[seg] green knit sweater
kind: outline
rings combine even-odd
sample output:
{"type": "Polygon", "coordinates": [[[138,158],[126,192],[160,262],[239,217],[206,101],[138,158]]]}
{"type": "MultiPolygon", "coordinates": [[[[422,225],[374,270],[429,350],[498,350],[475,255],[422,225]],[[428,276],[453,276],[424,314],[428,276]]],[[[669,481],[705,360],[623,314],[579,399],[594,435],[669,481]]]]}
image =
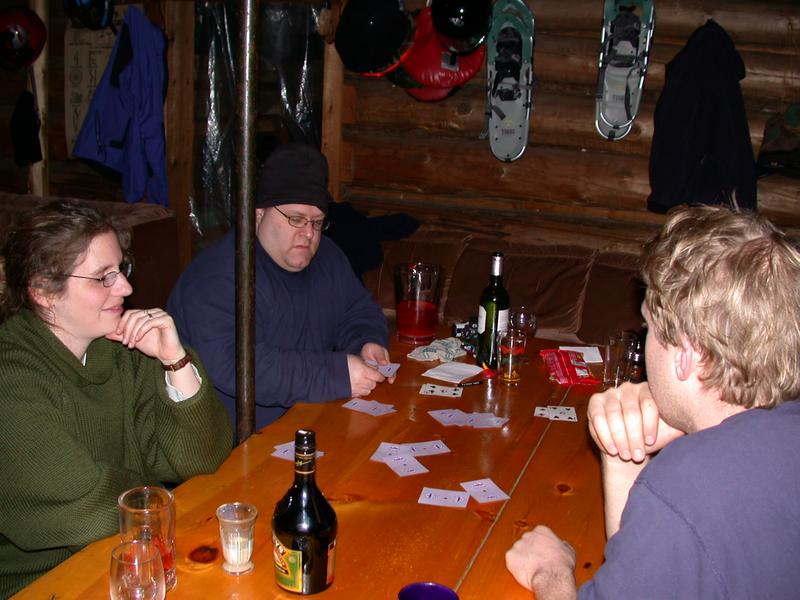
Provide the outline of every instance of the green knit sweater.
{"type": "Polygon", "coordinates": [[[117,497],[128,488],[145,484],[178,483],[198,474],[213,472],[229,454],[232,446],[232,432],[228,417],[201,365],[195,362],[204,380],[199,393],[177,404],[167,396],[163,370],[159,362],[120,344],[99,338],[88,348],[85,367],[58,339],[38,317],[26,310],[0,325],[0,599],[11,595],[88,543],[118,532],[117,497]]]}

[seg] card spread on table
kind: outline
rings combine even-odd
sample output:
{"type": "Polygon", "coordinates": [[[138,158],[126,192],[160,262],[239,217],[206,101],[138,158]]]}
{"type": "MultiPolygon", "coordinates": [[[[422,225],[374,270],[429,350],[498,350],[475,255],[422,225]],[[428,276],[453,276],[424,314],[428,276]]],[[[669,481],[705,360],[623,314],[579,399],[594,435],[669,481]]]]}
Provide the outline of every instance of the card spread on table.
{"type": "Polygon", "coordinates": [[[447,507],[458,507],[462,508],[467,506],[469,495],[462,491],[438,489],[435,488],[423,487],[417,503],[447,507]]]}
{"type": "Polygon", "coordinates": [[[383,365],[379,365],[376,361],[372,360],[366,360],[366,364],[376,368],[383,375],[388,378],[394,375],[400,367],[400,363],[390,363],[383,365]]]}
{"type": "Polygon", "coordinates": [[[427,456],[448,453],[451,451],[444,442],[440,440],[432,440],[432,441],[401,444],[394,444],[382,442],[378,448],[369,459],[378,462],[384,462],[388,458],[392,458],[396,456],[427,456]]]}
{"type": "Polygon", "coordinates": [[[356,411],[361,412],[375,416],[381,416],[387,414],[397,412],[392,405],[381,403],[377,401],[366,400],[359,398],[353,398],[341,406],[356,411]]]}
{"type": "Polygon", "coordinates": [[[458,409],[442,409],[429,411],[428,414],[444,426],[462,426],[467,424],[468,414],[458,409]]]}
{"type": "Polygon", "coordinates": [[[440,423],[445,426],[467,426],[477,428],[501,428],[509,419],[505,417],[499,417],[491,413],[466,413],[458,409],[442,409],[438,410],[427,411],[429,415],[440,423]]]}
{"type": "MultiPolygon", "coordinates": [[[[286,460],[294,461],[295,457],[295,441],[290,441],[280,444],[274,446],[275,450],[271,455],[272,456],[286,460]]],[[[317,450],[315,455],[317,459],[324,456],[324,451],[317,450]]]]}
{"type": "Polygon", "coordinates": [[[479,503],[486,503],[510,499],[509,496],[489,478],[460,483],[460,486],[479,503]]]}
{"type": "Polygon", "coordinates": [[[459,383],[463,380],[483,372],[480,367],[466,363],[453,361],[444,363],[437,366],[426,371],[421,375],[445,381],[455,384],[459,383]]]}
{"type": "Polygon", "coordinates": [[[397,454],[397,455],[385,458],[382,462],[388,465],[398,476],[403,477],[428,472],[428,469],[415,458],[410,455],[397,454]]]}
{"type": "Polygon", "coordinates": [[[577,415],[574,407],[562,406],[537,406],[534,411],[534,417],[541,417],[556,421],[562,421],[577,422],[577,415]]]}
{"type": "Polygon", "coordinates": [[[456,387],[442,386],[434,384],[423,384],[420,389],[419,393],[422,395],[434,395],[448,397],[461,397],[464,388],[456,387]]]}
{"type": "Polygon", "coordinates": [[[594,346],[559,346],[559,350],[573,351],[582,353],[585,363],[602,363],[603,361],[599,348],[594,346]]]}

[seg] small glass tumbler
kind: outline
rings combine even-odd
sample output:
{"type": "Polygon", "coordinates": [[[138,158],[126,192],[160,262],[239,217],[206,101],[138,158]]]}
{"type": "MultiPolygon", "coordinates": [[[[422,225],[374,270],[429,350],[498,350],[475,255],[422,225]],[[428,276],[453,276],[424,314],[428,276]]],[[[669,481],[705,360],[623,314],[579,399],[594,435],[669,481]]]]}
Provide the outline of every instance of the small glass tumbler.
{"type": "Polygon", "coordinates": [[[224,558],[223,568],[226,572],[238,575],[248,572],[254,568],[252,557],[254,541],[254,527],[258,512],[256,507],[250,504],[238,502],[222,504],[215,512],[219,521],[220,541],[224,558]]]}
{"type": "Polygon", "coordinates": [[[165,578],[162,563],[161,554],[157,546],[151,542],[142,540],[134,540],[120,543],[112,551],[109,578],[109,592],[112,600],[165,600],[165,578]]]}

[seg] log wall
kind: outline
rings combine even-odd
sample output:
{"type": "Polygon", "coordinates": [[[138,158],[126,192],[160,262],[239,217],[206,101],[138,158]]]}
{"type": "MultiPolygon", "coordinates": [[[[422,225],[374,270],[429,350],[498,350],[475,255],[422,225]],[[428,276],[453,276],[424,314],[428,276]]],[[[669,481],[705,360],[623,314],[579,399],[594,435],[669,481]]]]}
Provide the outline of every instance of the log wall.
{"type": "MultiPolygon", "coordinates": [[[[747,76],[742,83],[754,151],[758,153],[766,117],[800,100],[800,3],[750,0],[656,0],[656,24],[649,71],[639,114],[631,133],[623,140],[611,142],[599,136],[594,127],[594,101],[603,1],[599,0],[527,0],[535,16],[536,38],[534,57],[535,89],[528,148],[520,160],[503,164],[492,156],[487,140],[478,140],[485,118],[485,70],[448,99],[435,103],[418,102],[386,80],[362,77],[345,71],[340,101],[341,140],[325,140],[327,154],[338,153],[338,198],[370,211],[400,210],[425,219],[448,221],[495,232],[503,231],[507,223],[526,224],[537,234],[553,240],[571,240],[595,246],[626,246],[648,237],[665,218],[645,210],[650,189],[648,172],[654,109],[664,83],[665,67],[697,27],[712,17],[729,32],[746,65],[747,76]]],[[[759,181],[759,209],[793,234],[800,234],[800,181],[772,175],[759,181]]],[[[422,8],[424,2],[406,2],[407,9],[422,8]]]]}

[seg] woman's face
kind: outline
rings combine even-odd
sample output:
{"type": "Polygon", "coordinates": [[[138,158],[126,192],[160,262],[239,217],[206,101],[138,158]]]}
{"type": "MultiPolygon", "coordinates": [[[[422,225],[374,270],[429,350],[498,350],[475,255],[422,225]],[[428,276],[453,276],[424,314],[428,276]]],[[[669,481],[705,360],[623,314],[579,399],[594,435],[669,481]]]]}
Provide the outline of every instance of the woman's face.
{"type": "Polygon", "coordinates": [[[49,300],[52,311],[52,320],[50,324],[55,334],[77,357],[81,358],[92,341],[114,331],[123,313],[123,299],[132,293],[132,288],[124,274],[118,274],[113,285],[105,288],[101,281],[79,277],[100,278],[111,272],[119,271],[123,256],[115,233],[107,232],[94,237],[85,253],[71,272],[63,293],[49,300]]]}

